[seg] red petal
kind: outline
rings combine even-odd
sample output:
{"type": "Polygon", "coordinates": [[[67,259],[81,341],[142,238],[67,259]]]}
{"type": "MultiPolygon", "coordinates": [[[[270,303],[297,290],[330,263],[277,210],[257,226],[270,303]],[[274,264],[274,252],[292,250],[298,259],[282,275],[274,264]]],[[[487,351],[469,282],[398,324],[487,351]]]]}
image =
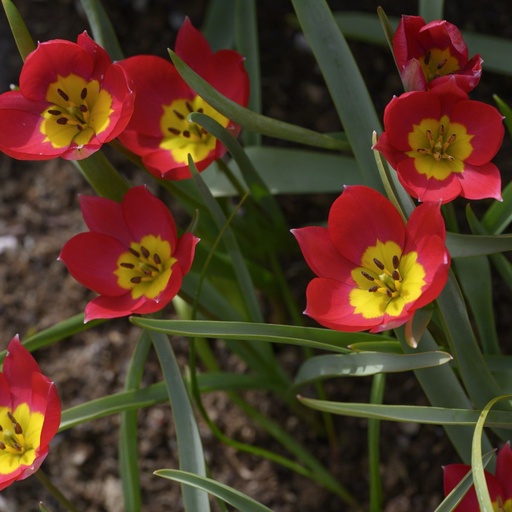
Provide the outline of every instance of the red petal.
{"type": "Polygon", "coordinates": [[[45,101],[49,84],[56,82],[58,75],[64,77],[73,74],[89,79],[94,69],[94,61],[92,55],[86,50],[75,43],[68,41],[55,39],[47,42],[41,43],[26,59],[20,75],[20,90],[25,97],[36,101],[45,101]]]}
{"type": "Polygon", "coordinates": [[[101,296],[97,297],[88,303],[85,309],[85,315],[84,322],[86,323],[95,319],[105,319],[116,318],[130,315],[136,309],[147,300],[144,296],[136,300],[132,299],[131,294],[128,293],[117,297],[101,296]]]}
{"type": "Polygon", "coordinates": [[[208,42],[201,32],[193,26],[188,17],[186,17],[184,22],[178,32],[175,44],[175,53],[191,68],[202,77],[212,55],[212,51],[208,42]]]}
{"type": "Polygon", "coordinates": [[[460,185],[462,188],[461,195],[468,199],[472,199],[493,198],[502,201],[501,190],[501,175],[499,170],[492,162],[485,165],[477,166],[465,165],[465,171],[461,174],[457,175],[460,185]]]}
{"type": "Polygon", "coordinates": [[[496,468],[496,472],[495,472],[497,480],[499,481],[504,492],[503,500],[512,499],[512,450],[510,447],[510,442],[507,442],[499,451],[497,455],[496,468]]]}
{"type": "Polygon", "coordinates": [[[327,228],[314,226],[291,230],[300,246],[301,250],[308,265],[317,276],[327,278],[338,280],[344,280],[344,278],[349,277],[354,265],[347,261],[338,251],[333,244],[327,228]]]}
{"type": "Polygon", "coordinates": [[[0,407],[7,407],[12,408],[12,397],[10,387],[3,373],[0,373],[0,407]]]}
{"type": "Polygon", "coordinates": [[[126,290],[118,286],[114,272],[117,268],[117,258],[128,249],[112,237],[99,233],[88,232],[79,234],[70,239],[63,247],[59,257],[66,265],[69,271],[78,282],[100,294],[119,296],[125,294],[126,290]]]}
{"type": "Polygon", "coordinates": [[[178,264],[181,269],[182,274],[186,275],[189,271],[193,261],[195,252],[195,246],[201,240],[190,233],[185,233],[178,241],[177,247],[173,254],[174,257],[178,260],[178,264]]]}
{"type": "Polygon", "coordinates": [[[448,48],[451,55],[459,61],[461,68],[467,62],[468,56],[468,48],[458,28],[445,20],[437,20],[429,23],[422,27],[419,33],[419,37],[424,45],[428,44],[430,48],[439,48],[441,49],[448,48]]]}
{"type": "Polygon", "coordinates": [[[40,446],[40,450],[44,450],[56,434],[60,425],[61,417],[61,404],[55,384],[42,374],[34,374],[33,379],[33,399],[40,402],[40,407],[45,407],[41,410],[44,414],[44,423],[41,433],[40,446]]]}
{"type": "Polygon", "coordinates": [[[77,37],[77,44],[88,52],[91,56],[93,58],[94,68],[91,72],[90,76],[101,83],[108,69],[112,64],[110,57],[103,47],[98,44],[88,35],[87,31],[85,31],[77,37]]]}
{"type": "Polygon", "coordinates": [[[115,201],[103,197],[79,195],[79,200],[82,213],[85,222],[90,231],[107,235],[117,240],[127,248],[133,240],[130,232],[126,225],[123,215],[121,204],[115,201]]]}
{"type": "MultiPolygon", "coordinates": [[[[177,180],[188,179],[192,177],[189,167],[180,162],[176,162],[169,151],[165,150],[160,150],[144,155],[142,158],[143,163],[147,170],[159,178],[167,180],[177,180]]],[[[215,151],[211,151],[208,157],[194,164],[200,173],[209,166],[215,159],[215,151]]]]}
{"type": "Polygon", "coordinates": [[[357,314],[354,314],[354,309],[349,302],[348,296],[352,288],[350,285],[332,279],[318,278],[314,278],[309,284],[306,291],[307,301],[307,306],[304,312],[306,314],[325,327],[339,331],[350,332],[354,332],[366,330],[381,323],[382,318],[378,318],[369,320],[357,314]]]}
{"type": "Polygon", "coordinates": [[[334,245],[340,254],[349,261],[357,265],[360,264],[362,255],[367,248],[376,244],[377,240],[383,242],[394,241],[402,248],[405,236],[405,228],[404,223],[399,213],[389,200],[375,190],[365,186],[347,186],[341,196],[333,203],[329,214],[328,223],[329,235],[334,245]]]}
{"type": "Polygon", "coordinates": [[[402,15],[402,16],[393,38],[393,53],[399,69],[400,71],[402,68],[409,59],[423,56],[425,52],[423,47],[419,44],[417,36],[420,30],[425,24],[425,22],[421,16],[414,16],[402,15]]]}
{"type": "Polygon", "coordinates": [[[30,376],[34,373],[41,373],[40,367],[30,353],[21,343],[17,335],[11,341],[8,346],[3,368],[3,373],[11,389],[20,385],[27,389],[31,389],[30,376]]]}
{"type": "Polygon", "coordinates": [[[125,222],[132,235],[132,241],[138,242],[145,236],[150,234],[156,236],[160,236],[162,240],[167,240],[171,245],[171,253],[175,250],[177,243],[177,231],[173,216],[165,204],[154,196],[145,186],[139,186],[130,189],[124,197],[121,205],[125,222]]]}

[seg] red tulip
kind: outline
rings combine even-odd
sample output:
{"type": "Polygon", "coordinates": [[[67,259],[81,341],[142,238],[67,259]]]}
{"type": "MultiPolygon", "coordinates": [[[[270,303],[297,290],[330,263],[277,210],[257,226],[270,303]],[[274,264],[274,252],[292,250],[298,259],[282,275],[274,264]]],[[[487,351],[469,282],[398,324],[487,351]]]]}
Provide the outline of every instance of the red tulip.
{"type": "Polygon", "coordinates": [[[63,40],[53,40],[40,44],[27,58],[21,71],[19,90],[4,93],[0,95],[0,150],[12,157],[24,160],[46,160],[60,156],[65,159],[77,160],[85,158],[99,149],[102,144],[115,138],[126,127],[133,110],[133,95],[122,67],[112,63],[107,53],[85,33],[78,36],[77,43],[63,40]]]}
{"type": "MultiPolygon", "coordinates": [[[[145,55],[139,55],[119,62],[131,78],[131,85],[137,93],[134,114],[127,128],[119,137],[121,141],[129,150],[142,157],[143,164],[151,173],[160,178],[175,180],[185,179],[191,176],[188,166],[188,155],[190,154],[198,170],[202,171],[215,160],[223,156],[226,150],[219,141],[197,124],[187,121],[187,115],[192,112],[201,112],[213,118],[237,136],[241,128],[215,110],[192,90],[183,80],[172,63],[160,57],[145,55]]],[[[241,105],[247,106],[249,91],[248,76],[244,68],[242,56],[233,50],[223,50],[213,53],[204,36],[194,28],[187,18],[178,33],[175,51],[192,69],[221,93],[241,105]]]]}
{"type": "Polygon", "coordinates": [[[482,60],[478,54],[468,60],[468,48],[456,26],[444,20],[433,21],[427,24],[420,16],[409,16],[403,15],[393,38],[393,53],[406,90],[426,90],[441,84],[451,77],[455,79],[458,86],[467,92],[475,88],[480,79],[482,60]]]}
{"type": "Polygon", "coordinates": [[[497,109],[487,104],[469,99],[466,93],[451,80],[428,91],[413,91],[392,99],[385,109],[384,118],[385,131],[373,148],[380,151],[397,172],[400,181],[408,193],[422,201],[437,201],[448,202],[460,195],[469,199],[493,198],[501,199],[501,177],[498,169],[491,161],[501,146],[504,134],[503,118],[497,109]]]}
{"type": "Polygon", "coordinates": [[[42,374],[38,365],[30,353],[22,345],[16,335],[9,343],[2,373],[0,373],[0,491],[17,480],[22,480],[36,472],[49,452],[49,444],[60,426],[61,406],[55,384],[47,377],[42,374]]]}
{"type": "MultiPolygon", "coordinates": [[[[512,451],[508,441],[498,453],[495,476],[485,470],[485,476],[486,482],[493,506],[494,510],[501,511],[505,511],[512,510],[512,451]]],[[[471,470],[471,466],[462,464],[451,464],[444,467],[444,489],[445,495],[449,494],[458,484],[467,473],[471,470]]],[[[454,512],[480,512],[477,496],[473,484],[457,507],[454,510],[454,512]]]]}
{"type": "Polygon", "coordinates": [[[95,196],[80,196],[80,202],[84,219],[91,232],[77,234],[65,244],[59,257],[67,266],[74,278],[85,286],[97,292],[100,295],[87,304],[85,311],[85,321],[100,318],[113,318],[129,315],[133,313],[146,314],[155,312],[167,305],[180,289],[183,277],[190,269],[194,256],[195,246],[199,239],[188,232],[178,239],[175,221],[165,204],[153,196],[144,185],[129,190],[121,203],[95,196]]]}
{"type": "Polygon", "coordinates": [[[438,203],[426,203],[415,208],[406,226],[398,212],[389,200],[373,189],[363,186],[349,186],[333,204],[329,214],[327,227],[308,227],[292,230],[307,262],[317,277],[310,282],[307,288],[307,305],[305,313],[324,326],[336,330],[350,332],[368,330],[376,332],[397,327],[411,318],[416,310],[426,305],[438,296],[447,281],[450,257],[445,246],[445,227],[438,203]]]}

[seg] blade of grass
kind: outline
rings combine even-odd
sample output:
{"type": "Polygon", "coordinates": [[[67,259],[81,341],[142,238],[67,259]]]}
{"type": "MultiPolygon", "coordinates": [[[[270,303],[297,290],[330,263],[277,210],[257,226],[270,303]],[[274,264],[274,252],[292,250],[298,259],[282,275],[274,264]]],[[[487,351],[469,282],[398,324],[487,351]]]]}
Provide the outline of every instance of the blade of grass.
{"type": "Polygon", "coordinates": [[[9,0],[2,0],[2,2],[7,18],[12,33],[22,60],[24,61],[30,52],[31,53],[36,47],[36,46],[22,17],[20,13],[13,3],[9,0]]]}
{"type": "MultiPolygon", "coordinates": [[[[378,512],[382,511],[382,485],[380,471],[380,420],[372,418],[368,420],[368,447],[369,469],[370,491],[370,512],[378,512]]],[[[382,404],[385,386],[385,374],[381,374],[373,376],[370,398],[371,404],[382,404]]]]}
{"type": "Polygon", "coordinates": [[[428,23],[431,21],[443,19],[444,4],[444,0],[419,0],[419,15],[428,23]]]}

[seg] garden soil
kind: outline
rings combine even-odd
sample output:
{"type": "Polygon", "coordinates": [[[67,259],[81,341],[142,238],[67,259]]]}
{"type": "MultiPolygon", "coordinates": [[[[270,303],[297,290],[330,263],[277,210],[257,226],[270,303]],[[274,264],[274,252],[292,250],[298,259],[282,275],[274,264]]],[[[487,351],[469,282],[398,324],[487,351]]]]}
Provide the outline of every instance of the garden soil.
{"type": "MultiPolygon", "coordinates": [[[[92,192],[72,163],[61,160],[42,162],[17,162],[2,155],[0,159],[0,349],[18,332],[23,338],[80,312],[93,295],[72,279],[58,257],[61,247],[72,235],[85,230],[76,196],[92,192]]],[[[323,132],[342,130],[315,61],[298,27],[289,2],[257,1],[260,28],[263,110],[266,115],[323,132]]],[[[44,372],[56,382],[65,409],[95,398],[121,391],[127,366],[140,332],[125,319],[119,318],[34,353],[44,372]]],[[[123,502],[117,461],[119,416],[115,415],[67,430],[56,436],[43,469],[81,512],[123,512],[123,502]]],[[[385,422],[381,424],[382,477],[385,512],[432,511],[442,499],[442,466],[458,460],[440,427],[385,422]]],[[[356,510],[311,481],[266,460],[238,452],[217,440],[203,422],[199,423],[211,477],[250,495],[276,512],[336,512],[356,510]]],[[[268,392],[245,392],[245,399],[291,434],[328,467],[336,479],[358,498],[361,510],[368,510],[367,452],[367,420],[334,416],[335,444],[330,443],[268,392]]],[[[149,53],[165,56],[185,15],[189,15],[196,26],[200,26],[205,10],[204,1],[120,0],[105,2],[126,54],[149,53]]],[[[151,474],[157,469],[178,467],[172,413],[168,405],[159,405],[139,412],[139,447],[144,508],[145,512],[182,511],[179,485],[151,474]]],[[[88,26],[78,3],[70,0],[24,0],[17,3],[35,39],[42,41],[54,38],[74,39],[88,26]]],[[[350,43],[380,115],[393,94],[400,94],[400,83],[388,49],[355,42],[350,43]]],[[[204,404],[212,419],[228,437],[284,454],[276,441],[256,426],[222,392],[204,394],[204,404]]],[[[447,18],[462,28],[511,38],[512,27],[509,0],[471,3],[477,7],[456,10],[455,2],[447,2],[447,18]]],[[[53,512],[62,510],[35,477],[14,484],[0,493],[0,512],[37,511],[39,499],[53,512]]],[[[291,227],[324,221],[335,195],[284,197],[280,200],[291,227]]],[[[21,62],[5,19],[0,12],[0,91],[7,91],[10,83],[17,83],[21,62]]],[[[388,375],[384,400],[388,404],[428,404],[413,375],[388,375]]],[[[327,395],[332,400],[364,402],[369,400],[371,381],[363,378],[346,378],[327,383],[327,395]]],[[[483,81],[472,97],[490,102],[494,93],[511,103],[512,81],[484,71],[483,81]]],[[[288,276],[300,304],[304,305],[304,291],[311,274],[297,250],[292,261],[287,262],[288,276]]],[[[300,348],[280,346],[275,349],[287,373],[293,377],[303,358],[300,348]]],[[[227,371],[244,372],[247,368],[218,341],[211,341],[220,364],[227,371]]],[[[510,332],[510,298],[498,296],[497,318],[501,333],[510,332]]],[[[333,9],[362,9],[375,13],[377,1],[353,0],[329,3],[333,9]]],[[[162,380],[156,355],[151,354],[145,369],[144,386],[162,380]]],[[[510,142],[506,142],[496,160],[508,183],[511,175],[510,142]]],[[[182,368],[188,363],[188,341],[175,337],[172,342],[182,368]]],[[[405,13],[411,2],[381,2],[389,16],[405,13]]],[[[121,161],[120,168],[137,185],[148,178],[121,161]]],[[[172,201],[170,205],[183,228],[188,221],[172,201]]],[[[456,202],[462,212],[465,201],[456,202]]]]}

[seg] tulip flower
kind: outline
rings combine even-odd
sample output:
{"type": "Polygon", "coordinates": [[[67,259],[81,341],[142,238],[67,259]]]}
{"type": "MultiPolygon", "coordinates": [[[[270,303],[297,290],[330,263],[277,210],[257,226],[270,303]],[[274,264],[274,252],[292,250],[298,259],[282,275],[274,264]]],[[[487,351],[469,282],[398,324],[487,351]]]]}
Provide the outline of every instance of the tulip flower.
{"type": "Polygon", "coordinates": [[[487,104],[472,100],[451,80],[428,91],[413,91],[394,98],[386,107],[384,114],[384,132],[373,148],[381,152],[398,174],[398,178],[408,193],[422,201],[437,201],[448,202],[460,195],[469,199],[493,198],[501,200],[501,179],[499,170],[491,161],[500,148],[504,134],[503,118],[497,109],[487,104]]]}
{"type": "MultiPolygon", "coordinates": [[[[512,450],[508,441],[497,454],[496,469],[495,475],[485,471],[485,479],[492,503],[495,511],[508,511],[512,510],[512,450]]],[[[458,484],[467,473],[471,470],[471,466],[463,464],[451,464],[444,467],[444,489],[445,495],[448,495],[458,484]]],[[[477,496],[473,484],[453,512],[480,512],[477,496]]]]}
{"type": "Polygon", "coordinates": [[[468,61],[468,48],[456,26],[444,20],[433,21],[427,24],[420,16],[409,16],[403,15],[393,38],[393,53],[406,90],[426,90],[441,84],[452,76],[455,80],[458,86],[467,92],[475,88],[480,79],[482,68],[482,58],[477,54],[468,61]]]}
{"type": "Polygon", "coordinates": [[[61,406],[55,384],[47,377],[42,374],[39,367],[33,357],[16,336],[9,343],[2,373],[0,373],[0,491],[17,480],[23,480],[38,470],[48,453],[50,441],[56,433],[60,424],[61,406]]]}
{"type": "Polygon", "coordinates": [[[350,332],[368,330],[378,332],[399,326],[411,318],[416,310],[426,305],[438,296],[447,281],[450,257],[445,245],[445,227],[438,203],[425,203],[414,209],[406,226],[398,212],[389,200],[376,191],[365,186],[349,186],[333,204],[329,213],[327,227],[308,227],[291,230],[299,244],[306,261],[316,276],[307,287],[307,305],[305,313],[323,326],[336,330],[350,332]]]}
{"type": "Polygon", "coordinates": [[[0,95],[0,150],[14,158],[24,160],[45,160],[59,157],[72,160],[83,159],[98,150],[102,144],[115,138],[126,127],[133,110],[133,94],[128,85],[124,71],[120,66],[113,64],[105,50],[97,44],[85,32],[78,36],[77,43],[63,40],[53,40],[40,44],[26,59],[20,75],[19,90],[11,91],[0,95]]]}
{"type": "Polygon", "coordinates": [[[155,312],[167,305],[180,289],[183,277],[190,269],[194,255],[195,246],[199,239],[187,232],[179,239],[174,220],[166,205],[150,193],[144,185],[128,190],[121,203],[104,198],[92,196],[80,196],[80,203],[85,222],[90,231],[76,235],[65,244],[59,257],[64,262],[75,279],[100,295],[87,304],[85,311],[85,321],[101,318],[115,318],[135,313],[146,314],[155,312]]]}
{"type": "MultiPolygon", "coordinates": [[[[189,178],[188,157],[190,153],[198,170],[202,171],[215,160],[224,155],[226,150],[219,141],[200,126],[187,120],[187,116],[193,112],[203,113],[213,118],[236,136],[241,131],[239,127],[215,110],[192,90],[183,80],[171,62],[157,56],[141,55],[119,61],[131,79],[131,85],[137,93],[133,118],[119,139],[132,152],[142,157],[142,161],[147,170],[159,178],[174,180],[189,178]]],[[[194,28],[187,18],[178,33],[174,51],[184,62],[222,94],[240,105],[247,106],[249,87],[248,76],[244,68],[242,56],[233,50],[223,50],[213,53],[204,36],[194,28]]]]}

